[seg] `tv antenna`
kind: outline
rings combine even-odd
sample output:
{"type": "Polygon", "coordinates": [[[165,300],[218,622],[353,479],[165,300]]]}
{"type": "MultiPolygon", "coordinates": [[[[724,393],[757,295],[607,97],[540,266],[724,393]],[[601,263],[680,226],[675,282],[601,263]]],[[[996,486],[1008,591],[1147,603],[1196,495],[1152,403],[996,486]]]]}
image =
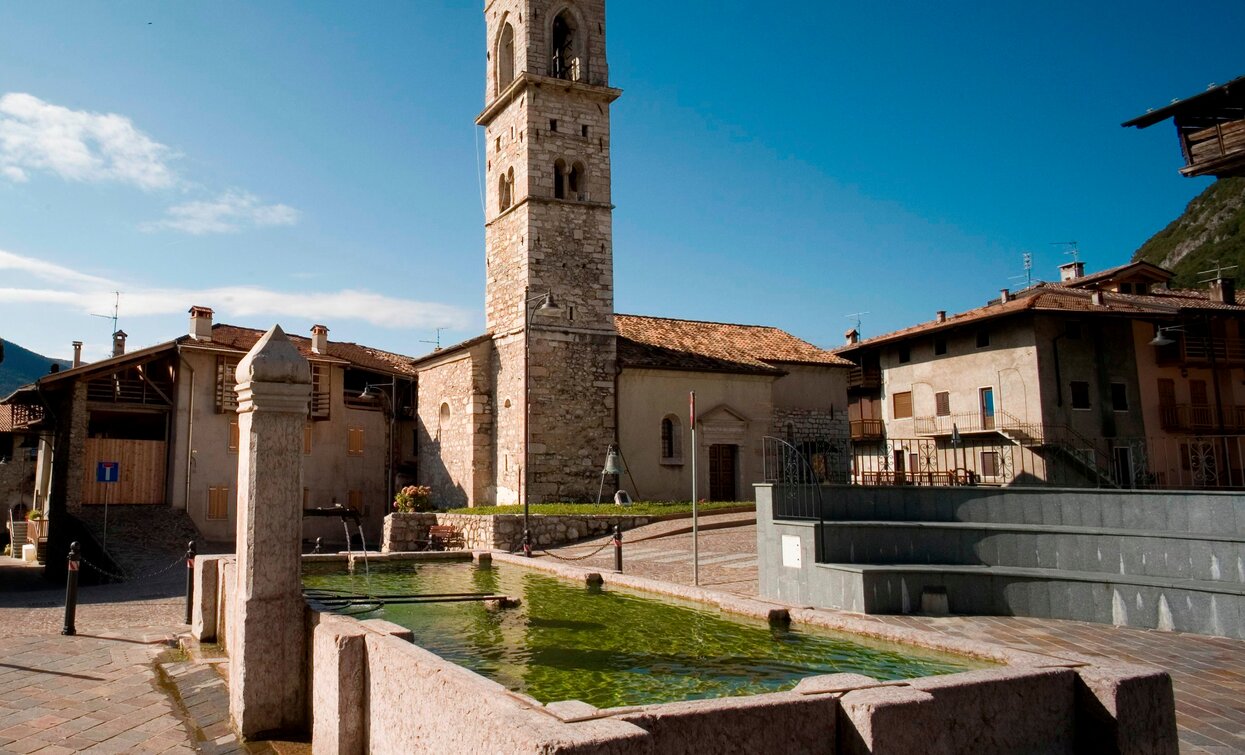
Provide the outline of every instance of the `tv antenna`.
{"type": "Polygon", "coordinates": [[[1079,251],[1078,242],[1074,240],[1070,241],[1050,242],[1050,245],[1064,247],[1063,253],[1071,256],[1073,262],[1079,261],[1079,251]]]}
{"type": "Polygon", "coordinates": [[[1019,275],[1009,276],[1009,280],[1017,280],[1024,279],[1026,288],[1032,287],[1032,275],[1033,261],[1031,252],[1025,251],[1022,255],[1024,272],[1019,275]]]}
{"type": "Polygon", "coordinates": [[[862,324],[862,316],[871,313],[866,311],[864,312],[859,312],[845,315],[846,318],[854,321],[854,326],[857,333],[860,333],[862,324]]]}
{"type": "Polygon", "coordinates": [[[419,342],[422,343],[434,344],[436,352],[441,350],[441,332],[447,328],[441,327],[435,328],[435,340],[420,339],[419,342]]]}
{"type": "Polygon", "coordinates": [[[119,307],[120,291],[113,291],[115,297],[113,310],[111,315],[91,313],[91,316],[97,317],[105,319],[110,319],[112,323],[112,330],[110,334],[111,335],[116,333],[118,329],[119,307]]]}
{"type": "Polygon", "coordinates": [[[1212,260],[1215,269],[1197,272],[1199,276],[1205,276],[1209,275],[1210,277],[1203,280],[1198,280],[1199,284],[1206,284],[1222,278],[1224,273],[1232,270],[1237,269],[1237,265],[1222,266],[1219,259],[1212,260]]]}

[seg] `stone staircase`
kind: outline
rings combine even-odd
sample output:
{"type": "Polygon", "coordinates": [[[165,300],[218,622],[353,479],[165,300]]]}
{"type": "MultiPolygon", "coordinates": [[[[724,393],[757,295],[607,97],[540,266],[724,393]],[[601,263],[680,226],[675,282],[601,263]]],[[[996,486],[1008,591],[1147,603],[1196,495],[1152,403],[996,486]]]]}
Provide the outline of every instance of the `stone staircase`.
{"type": "MultiPolygon", "coordinates": [[[[185,555],[188,542],[194,540],[203,545],[202,538],[189,515],[182,509],[161,505],[114,505],[107,508],[107,526],[105,531],[105,512],[102,506],[84,507],[77,517],[124,575],[131,577],[144,577],[165,568],[185,555]]],[[[168,572],[178,572],[175,567],[168,572]]]]}

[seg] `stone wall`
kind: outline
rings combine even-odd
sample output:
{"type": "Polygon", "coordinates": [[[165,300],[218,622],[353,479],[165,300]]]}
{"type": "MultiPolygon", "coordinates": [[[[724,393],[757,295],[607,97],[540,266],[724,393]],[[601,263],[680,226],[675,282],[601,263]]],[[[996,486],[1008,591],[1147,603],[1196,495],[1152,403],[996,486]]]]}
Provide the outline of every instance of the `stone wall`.
{"type": "MultiPolygon", "coordinates": [[[[466,549],[515,551],[521,543],[523,528],[523,515],[483,515],[432,513],[410,514],[392,514],[386,517],[382,550],[386,552],[419,550],[427,540],[428,528],[434,524],[454,526],[463,533],[466,549]]],[[[548,547],[611,533],[615,525],[621,526],[624,532],[656,520],[652,517],[632,516],[567,516],[535,515],[530,517],[533,546],[548,547]]]]}
{"type": "MultiPolygon", "coordinates": [[[[7,522],[7,511],[21,502],[31,507],[34,493],[35,463],[27,449],[16,447],[12,458],[0,465],[0,512],[7,522]]],[[[15,439],[14,444],[18,444],[21,440],[15,439]]]]}
{"type": "Polygon", "coordinates": [[[422,370],[419,375],[418,422],[419,482],[432,488],[434,502],[447,507],[478,505],[487,501],[487,492],[492,480],[492,410],[488,373],[491,367],[487,344],[480,344],[449,360],[422,370]]]}

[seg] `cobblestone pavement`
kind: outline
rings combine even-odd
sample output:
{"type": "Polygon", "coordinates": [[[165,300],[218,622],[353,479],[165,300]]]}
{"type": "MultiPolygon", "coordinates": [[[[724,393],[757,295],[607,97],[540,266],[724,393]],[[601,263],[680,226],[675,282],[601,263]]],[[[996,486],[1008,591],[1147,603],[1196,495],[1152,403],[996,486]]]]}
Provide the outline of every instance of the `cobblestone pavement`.
{"type": "MultiPolygon", "coordinates": [[[[1010,617],[863,616],[867,621],[912,627],[990,642],[1032,652],[1051,653],[1070,651],[1164,668],[1172,673],[1182,753],[1245,753],[1245,641],[1069,621],[1010,617]]],[[[756,524],[736,515],[733,527],[700,532],[701,586],[747,595],[757,595],[756,524]]],[[[669,534],[671,522],[663,522],[624,533],[624,572],[685,584],[692,584],[691,534],[669,534]]],[[[595,556],[576,562],[579,566],[613,570],[613,549],[608,547],[595,556]]],[[[562,558],[576,558],[602,545],[603,540],[555,549],[562,558]]],[[[714,516],[702,517],[702,524],[712,524],[714,516]]]]}

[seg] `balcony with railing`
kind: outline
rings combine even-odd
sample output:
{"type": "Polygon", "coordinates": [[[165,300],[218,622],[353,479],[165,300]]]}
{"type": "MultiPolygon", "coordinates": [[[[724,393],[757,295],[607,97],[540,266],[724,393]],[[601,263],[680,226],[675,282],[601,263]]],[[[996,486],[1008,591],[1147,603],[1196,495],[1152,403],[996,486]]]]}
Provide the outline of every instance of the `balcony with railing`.
{"type": "MultiPolygon", "coordinates": [[[[1219,413],[1213,405],[1170,404],[1159,408],[1161,428],[1170,432],[1206,432],[1219,430],[1219,413]]],[[[1223,432],[1245,432],[1245,406],[1229,405],[1222,408],[1223,432]]]]}
{"type": "Polygon", "coordinates": [[[868,367],[854,367],[850,369],[848,373],[847,386],[850,389],[877,389],[881,387],[881,371],[880,367],[874,366],[868,367]]]}
{"type": "Polygon", "coordinates": [[[1174,343],[1156,348],[1155,355],[1156,363],[1162,365],[1185,364],[1245,365],[1245,339],[1234,337],[1214,337],[1180,334],[1174,343]]]}
{"type": "Polygon", "coordinates": [[[854,419],[849,421],[850,437],[852,441],[864,441],[879,440],[884,437],[884,422],[880,419],[854,419]]]}
{"type": "Polygon", "coordinates": [[[10,406],[12,425],[14,430],[22,430],[27,429],[41,422],[45,416],[45,411],[43,406],[35,404],[27,404],[15,403],[10,406]]]}

